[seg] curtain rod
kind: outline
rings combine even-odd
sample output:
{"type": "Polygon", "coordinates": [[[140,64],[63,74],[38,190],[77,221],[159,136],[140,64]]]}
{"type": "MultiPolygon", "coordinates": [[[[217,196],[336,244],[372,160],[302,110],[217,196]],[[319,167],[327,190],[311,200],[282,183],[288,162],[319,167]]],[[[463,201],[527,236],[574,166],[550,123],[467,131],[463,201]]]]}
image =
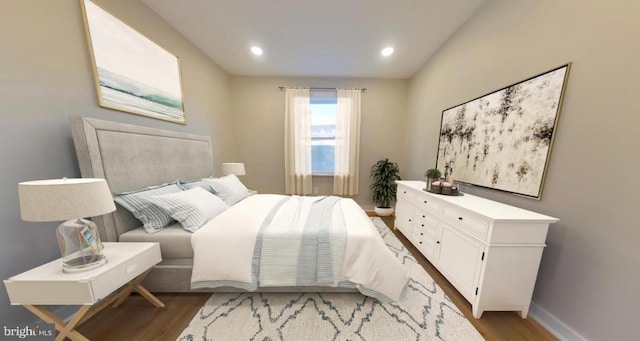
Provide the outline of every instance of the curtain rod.
{"type": "MultiPolygon", "coordinates": [[[[313,90],[336,90],[339,88],[323,87],[311,87],[308,89],[313,90]]],[[[348,89],[357,90],[361,90],[363,93],[366,92],[367,88],[345,88],[348,89]]],[[[283,91],[288,88],[298,88],[296,87],[291,87],[279,86],[280,91],[283,91]]]]}

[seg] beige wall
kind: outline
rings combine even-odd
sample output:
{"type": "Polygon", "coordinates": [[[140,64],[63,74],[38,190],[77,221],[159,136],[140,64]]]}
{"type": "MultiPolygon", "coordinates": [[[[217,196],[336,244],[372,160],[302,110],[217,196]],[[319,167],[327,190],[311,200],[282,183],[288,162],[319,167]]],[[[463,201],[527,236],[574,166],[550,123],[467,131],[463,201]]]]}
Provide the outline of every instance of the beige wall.
{"type": "MultiPolygon", "coordinates": [[[[212,136],[216,170],[222,161],[245,161],[248,173],[242,180],[261,192],[282,193],[284,189],[283,130],[284,95],[276,86],[367,87],[363,102],[360,194],[356,199],[364,206],[371,205],[368,169],[378,159],[388,157],[398,162],[404,178],[421,179],[425,169],[434,166],[441,110],[571,61],[573,65],[542,200],[535,201],[475,188],[467,189],[476,194],[561,218],[550,231],[534,297],[535,303],[581,335],[593,340],[632,339],[640,284],[639,225],[633,211],[637,209],[635,193],[639,192],[640,103],[637,99],[640,52],[635,36],[640,29],[637,19],[640,3],[634,0],[604,2],[571,0],[498,0],[487,3],[409,82],[401,80],[248,77],[230,77],[137,0],[99,0],[101,4],[180,57],[188,124],[184,126],[98,107],[77,0],[9,0],[0,13],[0,114],[2,118],[0,140],[0,222],[0,277],[5,278],[59,256],[55,238],[55,223],[28,223],[20,220],[16,184],[20,181],[78,175],[67,117],[77,115],[190,132],[212,136]]],[[[5,292],[0,290],[0,322],[19,323],[36,319],[20,307],[10,307],[5,292]]],[[[322,193],[329,193],[330,179],[314,179],[322,193]]]]}
{"type": "Polygon", "coordinates": [[[568,62],[573,62],[542,199],[537,201],[477,188],[467,189],[472,193],[557,217],[561,220],[550,229],[534,295],[538,316],[549,317],[544,310],[560,321],[548,320],[556,329],[570,328],[590,340],[637,340],[637,310],[640,305],[640,247],[640,224],[636,215],[640,185],[638,178],[640,137],[640,103],[637,92],[640,75],[640,45],[635,38],[640,30],[640,1],[605,1],[557,0],[529,1],[497,0],[488,3],[458,31],[409,82],[409,118],[405,127],[409,135],[408,176],[419,179],[425,169],[435,164],[441,111],[568,62]]]}
{"type": "MultiPolygon", "coordinates": [[[[284,193],[284,92],[279,91],[278,86],[335,87],[362,87],[367,89],[362,98],[361,137],[359,193],[355,198],[358,203],[366,207],[373,207],[369,186],[370,182],[369,169],[379,159],[388,158],[399,163],[402,175],[406,164],[404,147],[404,122],[406,118],[406,102],[407,80],[344,79],[330,78],[288,78],[231,76],[231,92],[235,126],[236,151],[237,161],[246,163],[247,175],[241,179],[250,187],[264,193],[284,193]]],[[[332,177],[313,177],[313,186],[318,188],[320,194],[331,194],[333,181],[332,177]]]]}
{"type": "MultiPolygon", "coordinates": [[[[0,277],[4,279],[60,256],[55,235],[56,223],[30,223],[21,221],[18,202],[17,183],[28,180],[80,176],[73,146],[68,116],[84,116],[213,136],[214,161],[230,157],[233,149],[228,75],[140,2],[128,0],[103,0],[99,2],[153,40],[180,57],[188,124],[186,126],[98,107],[78,0],[4,0],[0,12],[0,113],[1,117],[0,158],[0,277]]],[[[5,290],[0,290],[0,321],[6,325],[35,321],[36,317],[21,307],[10,306],[5,290]]]]}

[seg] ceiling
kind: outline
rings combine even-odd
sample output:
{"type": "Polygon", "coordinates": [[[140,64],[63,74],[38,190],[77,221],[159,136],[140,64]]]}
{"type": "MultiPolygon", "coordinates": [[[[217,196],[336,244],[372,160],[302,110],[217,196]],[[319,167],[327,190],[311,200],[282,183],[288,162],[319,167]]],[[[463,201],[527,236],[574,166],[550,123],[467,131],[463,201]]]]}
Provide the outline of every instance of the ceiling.
{"type": "Polygon", "coordinates": [[[433,54],[486,0],[323,0],[319,1],[293,0],[141,0],[150,8],[230,74],[236,75],[269,76],[369,77],[374,78],[410,78],[433,54]],[[396,52],[386,59],[379,52],[386,46],[392,46],[396,52]],[[264,50],[262,57],[250,54],[250,47],[256,45],[264,50]]]}

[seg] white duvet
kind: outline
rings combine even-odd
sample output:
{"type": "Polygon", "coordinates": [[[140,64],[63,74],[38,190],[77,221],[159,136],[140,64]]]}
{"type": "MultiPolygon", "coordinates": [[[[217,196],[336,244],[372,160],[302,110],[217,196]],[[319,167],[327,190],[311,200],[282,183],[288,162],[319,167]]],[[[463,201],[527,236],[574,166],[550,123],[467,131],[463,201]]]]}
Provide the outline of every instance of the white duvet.
{"type": "MultiPolygon", "coordinates": [[[[280,203],[287,196],[268,194],[262,194],[248,197],[210,221],[192,235],[191,241],[194,252],[194,262],[191,282],[194,289],[199,288],[223,286],[232,286],[254,291],[252,274],[253,256],[259,229],[274,207],[280,203]]],[[[403,266],[385,244],[379,233],[365,213],[353,200],[343,198],[337,204],[342,212],[347,230],[346,244],[339,282],[351,284],[367,295],[382,299],[399,300],[408,281],[408,276],[403,266]]],[[[278,221],[278,214],[286,214],[279,211],[272,221],[278,221]]],[[[293,262],[290,257],[282,262],[293,262]]]]}

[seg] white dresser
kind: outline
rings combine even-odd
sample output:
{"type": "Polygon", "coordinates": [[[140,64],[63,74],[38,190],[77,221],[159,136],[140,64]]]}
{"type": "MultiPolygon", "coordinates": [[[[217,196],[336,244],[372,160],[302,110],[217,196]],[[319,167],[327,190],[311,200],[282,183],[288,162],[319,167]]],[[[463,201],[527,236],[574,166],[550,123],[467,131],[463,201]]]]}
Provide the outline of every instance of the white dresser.
{"type": "Polygon", "coordinates": [[[559,219],[467,194],[460,196],[449,196],[434,194],[424,191],[426,184],[422,181],[398,181],[395,225],[417,248],[459,291],[472,304],[474,317],[479,318],[484,311],[519,311],[523,319],[527,316],[549,225],[559,219]]]}

